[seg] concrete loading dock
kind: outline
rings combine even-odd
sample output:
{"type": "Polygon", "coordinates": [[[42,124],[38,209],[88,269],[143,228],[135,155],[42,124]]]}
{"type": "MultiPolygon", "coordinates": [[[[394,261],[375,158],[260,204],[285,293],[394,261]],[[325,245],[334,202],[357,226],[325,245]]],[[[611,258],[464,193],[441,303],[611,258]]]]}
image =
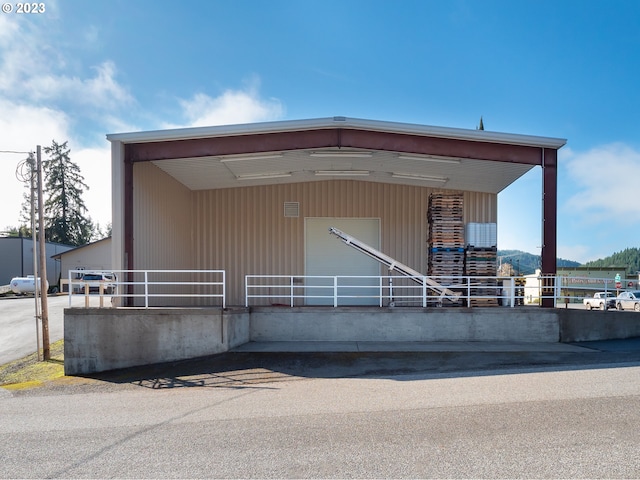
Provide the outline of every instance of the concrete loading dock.
{"type": "MultiPolygon", "coordinates": [[[[563,139],[336,117],[331,118],[108,135],[112,148],[113,202],[112,271],[130,271],[218,269],[226,272],[226,305],[244,305],[245,276],[253,274],[313,276],[330,275],[384,275],[384,267],[363,263],[351,256],[333,262],[336,243],[312,232],[327,223],[351,233],[353,228],[366,234],[365,242],[418,272],[427,272],[428,261],[425,241],[433,234],[449,234],[445,229],[434,229],[426,211],[431,195],[457,194],[462,200],[457,213],[462,223],[496,223],[498,193],[533,168],[541,168],[543,190],[542,275],[556,275],[557,151],[567,142],[563,139]]],[[[349,309],[275,309],[259,306],[248,309],[211,309],[204,299],[177,298],[172,304],[159,295],[146,311],[139,310],[142,299],[130,296],[125,309],[68,309],[65,314],[65,357],[69,373],[215,354],[252,341],[451,341],[561,341],[563,329],[559,311],[465,308],[446,311],[410,307],[370,310],[363,305],[349,309]]],[[[541,306],[553,307],[553,299],[545,295],[541,306]]],[[[142,288],[129,285],[129,293],[140,293],[142,288]]]]}
{"type": "Polygon", "coordinates": [[[282,308],[257,307],[250,309],[88,309],[77,308],[65,310],[65,374],[70,375],[91,373],[148,364],[180,360],[221,353],[243,346],[250,348],[251,342],[273,345],[272,349],[285,348],[289,351],[297,345],[302,349],[316,346],[324,351],[345,348],[345,343],[365,342],[387,352],[391,348],[428,348],[425,343],[436,345],[440,342],[487,342],[494,345],[528,344],[540,348],[541,343],[551,348],[559,348],[561,343],[639,337],[640,322],[634,314],[621,312],[589,312],[567,309],[541,309],[536,307],[453,309],[329,307],[282,308]]]}

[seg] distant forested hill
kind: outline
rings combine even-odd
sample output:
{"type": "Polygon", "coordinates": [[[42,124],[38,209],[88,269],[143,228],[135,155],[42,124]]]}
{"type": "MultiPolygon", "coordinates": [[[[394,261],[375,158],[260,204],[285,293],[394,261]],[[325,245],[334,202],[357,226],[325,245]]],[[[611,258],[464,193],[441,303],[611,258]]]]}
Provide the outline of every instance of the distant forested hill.
{"type": "Polygon", "coordinates": [[[640,270],[640,248],[632,247],[633,248],[628,248],[620,252],[617,252],[605,258],[585,263],[584,266],[597,267],[622,266],[626,267],[626,271],[629,273],[634,274],[640,270]]]}
{"type": "MultiPolygon", "coordinates": [[[[526,275],[534,273],[536,269],[540,268],[541,259],[539,255],[532,254],[518,250],[498,250],[497,252],[499,265],[506,263],[511,264],[516,274],[526,275]]],[[[579,262],[557,258],[557,267],[574,267],[582,265],[579,262]]]]}
{"type": "MultiPolygon", "coordinates": [[[[632,275],[640,271],[640,248],[632,247],[613,254],[605,258],[581,264],[579,262],[557,258],[557,267],[575,267],[579,266],[596,267],[626,267],[626,271],[632,275]]],[[[516,273],[525,275],[534,273],[537,268],[540,268],[540,256],[517,250],[498,250],[498,265],[506,263],[511,264],[516,273]]]]}

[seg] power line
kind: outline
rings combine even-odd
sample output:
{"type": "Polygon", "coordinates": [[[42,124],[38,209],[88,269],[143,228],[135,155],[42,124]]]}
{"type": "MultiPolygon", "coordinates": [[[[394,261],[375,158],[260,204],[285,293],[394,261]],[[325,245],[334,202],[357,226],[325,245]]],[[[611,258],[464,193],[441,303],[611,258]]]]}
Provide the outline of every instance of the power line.
{"type": "Polygon", "coordinates": [[[34,152],[13,151],[9,150],[0,150],[0,153],[18,154],[30,154],[34,152]]]}
{"type": "Polygon", "coordinates": [[[35,172],[35,160],[32,153],[29,153],[29,158],[21,160],[17,165],[15,175],[17,179],[21,182],[25,183],[29,183],[35,172]]]}

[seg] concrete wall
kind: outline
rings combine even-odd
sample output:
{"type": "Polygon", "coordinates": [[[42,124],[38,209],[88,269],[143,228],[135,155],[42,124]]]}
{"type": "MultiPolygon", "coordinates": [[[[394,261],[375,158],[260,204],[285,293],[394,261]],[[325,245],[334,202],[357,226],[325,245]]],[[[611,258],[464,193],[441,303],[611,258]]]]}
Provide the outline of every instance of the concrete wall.
{"type": "Polygon", "coordinates": [[[577,310],[558,310],[560,326],[561,338],[561,342],[593,341],[597,340],[618,339],[640,337],[640,315],[633,312],[603,311],[594,311],[588,312],[577,310]]]}
{"type": "Polygon", "coordinates": [[[220,353],[249,341],[249,313],[243,310],[238,311],[217,309],[83,309],[65,309],[64,326],[65,375],[85,374],[141,365],[181,360],[220,353]]]}
{"type": "Polygon", "coordinates": [[[427,309],[417,308],[332,308],[320,307],[278,308],[254,307],[251,312],[250,335],[252,341],[470,341],[565,342],[589,341],[640,337],[640,314],[612,311],[589,311],[573,309],[544,309],[537,307],[507,308],[431,308],[427,309]]]}
{"type": "Polygon", "coordinates": [[[250,341],[272,342],[283,341],[387,341],[544,342],[554,343],[638,337],[640,333],[640,315],[632,312],[589,312],[582,310],[544,309],[536,307],[506,308],[446,308],[310,307],[255,307],[250,310],[241,308],[225,310],[219,308],[159,309],[66,309],[64,324],[65,356],[65,375],[85,374],[140,365],[180,360],[221,353],[250,341]]]}
{"type": "Polygon", "coordinates": [[[486,308],[464,309],[382,308],[367,308],[361,307],[356,310],[348,308],[303,307],[298,308],[252,308],[250,340],[257,341],[413,341],[503,341],[558,342],[560,337],[558,318],[554,310],[535,308],[508,309],[486,308]]]}

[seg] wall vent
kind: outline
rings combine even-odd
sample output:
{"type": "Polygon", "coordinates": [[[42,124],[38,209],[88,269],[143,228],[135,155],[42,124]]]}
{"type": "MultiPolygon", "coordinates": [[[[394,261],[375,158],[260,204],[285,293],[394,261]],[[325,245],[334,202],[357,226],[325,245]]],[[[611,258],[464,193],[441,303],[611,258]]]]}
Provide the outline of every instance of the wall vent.
{"type": "Polygon", "coordinates": [[[284,202],[284,217],[299,217],[299,202],[284,202]]]}

